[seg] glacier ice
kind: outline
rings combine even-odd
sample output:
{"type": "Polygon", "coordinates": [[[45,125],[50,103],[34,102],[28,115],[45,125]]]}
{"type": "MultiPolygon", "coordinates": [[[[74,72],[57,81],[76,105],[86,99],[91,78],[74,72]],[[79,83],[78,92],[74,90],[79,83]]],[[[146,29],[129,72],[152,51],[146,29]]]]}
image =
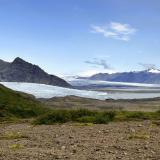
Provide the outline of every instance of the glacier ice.
{"type": "MultiPolygon", "coordinates": [[[[62,97],[71,95],[76,96],[88,98],[103,100],[108,99],[132,99],[149,98],[160,97],[160,89],[158,92],[158,90],[156,91],[157,93],[154,92],[154,89],[150,89],[152,88],[146,90],[147,92],[145,93],[131,92],[132,90],[135,91],[137,90],[133,88],[131,90],[126,90],[126,92],[123,91],[123,92],[117,90],[116,92],[111,92],[105,93],[107,92],[90,91],[84,90],[72,89],[54,86],[42,84],[31,83],[13,82],[0,82],[0,83],[9,88],[14,90],[23,92],[34,95],[37,98],[43,98],[62,97]]],[[[135,85],[134,83],[133,85],[135,85]]]]}
{"type": "Polygon", "coordinates": [[[47,98],[58,97],[62,97],[72,95],[82,97],[97,99],[103,100],[107,98],[108,98],[108,94],[103,92],[89,91],[73,89],[66,88],[54,86],[42,84],[31,83],[13,82],[2,82],[0,83],[7,87],[16,91],[19,91],[34,95],[37,98],[47,98]]]}

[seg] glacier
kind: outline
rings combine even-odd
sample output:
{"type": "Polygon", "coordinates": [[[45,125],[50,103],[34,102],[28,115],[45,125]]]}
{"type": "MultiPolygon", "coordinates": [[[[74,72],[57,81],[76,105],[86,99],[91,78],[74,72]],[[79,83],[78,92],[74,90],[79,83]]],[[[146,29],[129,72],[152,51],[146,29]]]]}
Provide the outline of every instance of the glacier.
{"type": "Polygon", "coordinates": [[[108,98],[108,94],[103,92],[91,91],[80,90],[76,89],[72,89],[60,87],[48,85],[42,84],[31,83],[15,82],[0,82],[0,84],[1,84],[13,90],[23,92],[34,95],[37,98],[46,98],[59,97],[70,96],[70,95],[82,97],[89,98],[104,100],[108,98]]]}
{"type": "Polygon", "coordinates": [[[103,85],[101,86],[107,85],[107,86],[109,85],[113,87],[114,86],[118,86],[116,85],[122,86],[126,86],[141,87],[146,87],[153,88],[155,87],[160,88],[160,84],[154,84],[140,83],[136,83],[122,82],[118,82],[104,81],[96,80],[80,79],[71,79],[73,80],[68,80],[69,83],[74,86],[81,86],[96,85],[103,85]]]}
{"type": "MultiPolygon", "coordinates": [[[[22,92],[34,95],[37,98],[44,98],[61,97],[70,96],[70,95],[87,98],[97,99],[101,100],[110,99],[134,99],[149,98],[160,97],[160,90],[158,89],[159,90],[151,89],[156,86],[154,85],[147,85],[148,88],[150,86],[151,88],[149,88],[144,92],[142,93],[137,92],[137,93],[132,92],[132,91],[136,91],[136,89],[127,90],[123,92],[121,92],[121,90],[113,92],[109,92],[93,91],[84,90],[72,89],[54,86],[42,84],[31,83],[13,82],[0,82],[0,84],[1,84],[13,90],[22,92]]],[[[134,86],[138,84],[133,84],[134,86]]]]}

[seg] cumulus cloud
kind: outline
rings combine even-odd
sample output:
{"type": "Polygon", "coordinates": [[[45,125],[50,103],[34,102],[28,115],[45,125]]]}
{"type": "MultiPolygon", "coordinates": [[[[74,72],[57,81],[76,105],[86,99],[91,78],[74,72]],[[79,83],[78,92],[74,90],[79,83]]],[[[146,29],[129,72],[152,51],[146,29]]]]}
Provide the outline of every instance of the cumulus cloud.
{"type": "Polygon", "coordinates": [[[94,58],[94,59],[89,61],[85,61],[85,63],[96,66],[100,66],[104,68],[105,69],[111,69],[111,68],[108,64],[106,60],[102,59],[98,59],[94,58]]]}
{"type": "Polygon", "coordinates": [[[130,25],[128,24],[124,24],[117,22],[109,22],[111,23],[102,26],[94,25],[91,26],[92,30],[90,31],[93,33],[99,33],[103,35],[104,37],[109,38],[125,41],[129,41],[131,36],[132,35],[136,33],[134,32],[138,31],[130,25]]]}

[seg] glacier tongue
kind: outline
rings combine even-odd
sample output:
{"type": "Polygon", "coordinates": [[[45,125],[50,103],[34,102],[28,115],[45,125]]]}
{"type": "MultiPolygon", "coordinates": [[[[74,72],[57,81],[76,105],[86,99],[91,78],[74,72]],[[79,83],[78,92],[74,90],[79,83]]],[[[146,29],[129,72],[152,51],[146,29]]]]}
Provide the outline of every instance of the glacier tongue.
{"type": "Polygon", "coordinates": [[[160,89],[148,88],[145,90],[144,88],[144,92],[135,92],[134,88],[131,90],[127,89],[126,92],[124,89],[124,92],[118,92],[118,91],[111,93],[113,92],[107,92],[109,93],[103,92],[92,91],[82,90],[72,89],[54,86],[42,84],[30,83],[11,82],[0,82],[0,83],[9,88],[14,90],[23,92],[34,95],[37,98],[46,98],[59,97],[63,97],[71,95],[81,97],[96,99],[102,100],[109,99],[134,99],[149,98],[160,97],[160,89]]]}
{"type": "Polygon", "coordinates": [[[34,95],[37,98],[47,98],[58,97],[62,97],[72,95],[81,97],[97,99],[104,100],[108,98],[108,94],[103,92],[89,91],[73,89],[66,88],[54,86],[42,84],[31,83],[13,82],[0,82],[3,85],[9,88],[14,90],[23,92],[34,95]]]}

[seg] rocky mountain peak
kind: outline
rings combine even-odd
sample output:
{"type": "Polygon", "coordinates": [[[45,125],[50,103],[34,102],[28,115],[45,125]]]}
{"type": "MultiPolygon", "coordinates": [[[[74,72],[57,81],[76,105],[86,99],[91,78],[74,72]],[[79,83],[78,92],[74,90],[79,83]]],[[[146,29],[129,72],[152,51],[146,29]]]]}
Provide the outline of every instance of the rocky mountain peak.
{"type": "Polygon", "coordinates": [[[25,61],[22,59],[23,58],[17,57],[13,60],[16,61],[25,61]]]}
{"type": "Polygon", "coordinates": [[[25,61],[19,57],[16,57],[12,63],[8,63],[5,66],[3,62],[1,66],[0,64],[0,81],[3,82],[23,82],[36,83],[52,85],[66,87],[71,87],[71,85],[69,84],[64,80],[54,75],[51,75],[47,73],[38,66],[25,61]]]}
{"type": "Polygon", "coordinates": [[[19,57],[17,57],[17,59],[16,57],[12,63],[13,64],[25,64],[32,65],[32,64],[26,61],[19,57]]]}

